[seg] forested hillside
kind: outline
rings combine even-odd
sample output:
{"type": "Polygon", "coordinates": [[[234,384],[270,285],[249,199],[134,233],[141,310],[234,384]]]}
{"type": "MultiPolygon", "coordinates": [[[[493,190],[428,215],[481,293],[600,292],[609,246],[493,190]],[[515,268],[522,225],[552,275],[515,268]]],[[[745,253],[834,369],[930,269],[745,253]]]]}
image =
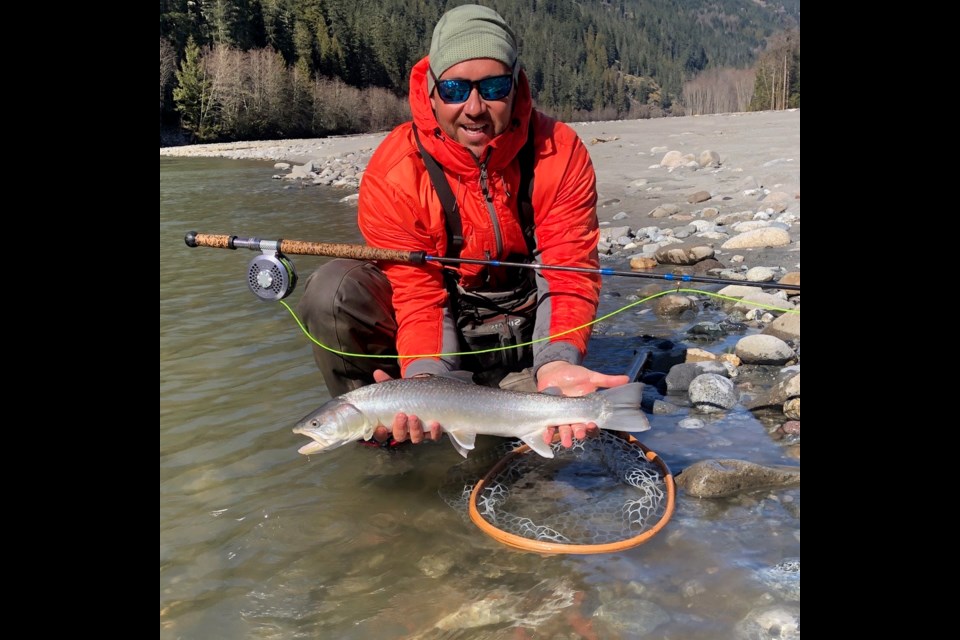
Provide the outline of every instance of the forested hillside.
{"type": "MultiPolygon", "coordinates": [[[[161,124],[182,125],[199,139],[317,135],[387,128],[407,117],[404,102],[410,67],[428,51],[433,25],[446,9],[465,2],[433,0],[160,0],[161,124]]],[[[569,120],[633,118],[688,113],[799,106],[799,0],[479,0],[499,11],[518,34],[522,59],[538,107],[569,120]]]]}

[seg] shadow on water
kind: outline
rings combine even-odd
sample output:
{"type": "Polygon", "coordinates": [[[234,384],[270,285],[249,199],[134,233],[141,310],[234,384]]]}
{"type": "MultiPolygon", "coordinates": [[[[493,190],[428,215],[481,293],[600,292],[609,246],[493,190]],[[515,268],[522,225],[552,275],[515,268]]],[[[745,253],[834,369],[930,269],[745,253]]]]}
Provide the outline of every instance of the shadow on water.
{"type": "MultiPolygon", "coordinates": [[[[246,268],[255,253],[185,247],[185,231],[332,242],[359,242],[354,205],[340,203],[341,191],[292,188],[270,178],[269,162],[160,158],[160,638],[606,638],[698,638],[757,637],[758,619],[799,620],[799,572],[789,571],[800,552],[799,489],[759,492],[724,500],[697,500],[678,495],[676,514],[664,530],[645,544],[621,553],[590,556],[545,556],[512,550],[488,538],[438,493],[449,473],[464,461],[446,441],[390,454],[349,445],[321,456],[303,457],[295,451],[304,441],[289,430],[295,421],[330,398],[313,363],[308,342],[281,305],[259,301],[246,287],[246,268]]],[[[726,414],[705,416],[703,429],[680,429],[677,424],[687,411],[681,398],[666,398],[679,406],[679,415],[650,415],[653,428],[640,438],[677,471],[702,458],[736,458],[765,464],[792,463],[761,418],[739,405],[726,414]]],[[[643,334],[683,342],[692,323],[720,318],[722,310],[710,304],[693,318],[657,319],[648,303],[619,313],[597,326],[587,365],[612,373],[625,371],[643,334]]],[[[601,316],[625,305],[641,285],[630,278],[606,280],[601,316]]],[[[301,282],[324,259],[295,256],[301,282]]],[[[716,352],[730,350],[740,336],[694,345],[716,352]]],[[[300,289],[287,300],[295,307],[300,289]]]]}

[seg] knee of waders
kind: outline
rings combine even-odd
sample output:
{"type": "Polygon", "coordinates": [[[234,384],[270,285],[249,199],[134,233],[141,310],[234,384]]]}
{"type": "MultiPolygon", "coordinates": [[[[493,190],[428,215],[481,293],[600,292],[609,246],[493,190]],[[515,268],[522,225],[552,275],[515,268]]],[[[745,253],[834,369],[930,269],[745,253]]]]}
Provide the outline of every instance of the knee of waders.
{"type": "Polygon", "coordinates": [[[383,298],[390,301],[391,289],[385,275],[371,262],[348,259],[334,259],[320,266],[307,278],[304,291],[298,306],[299,315],[305,319],[318,319],[334,313],[346,301],[365,299],[375,295],[383,298]]]}

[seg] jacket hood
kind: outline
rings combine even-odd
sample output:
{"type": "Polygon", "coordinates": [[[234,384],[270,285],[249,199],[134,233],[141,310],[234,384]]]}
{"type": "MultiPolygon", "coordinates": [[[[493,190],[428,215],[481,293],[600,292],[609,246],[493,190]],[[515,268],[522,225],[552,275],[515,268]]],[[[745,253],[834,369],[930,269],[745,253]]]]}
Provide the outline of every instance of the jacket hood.
{"type": "MultiPolygon", "coordinates": [[[[445,168],[460,175],[469,176],[479,172],[477,161],[468,149],[442,132],[433,111],[427,91],[428,57],[424,57],[414,65],[410,75],[409,100],[414,125],[417,129],[424,148],[445,168]]],[[[506,131],[492,140],[487,170],[500,170],[511,162],[525,143],[532,109],[529,85],[524,70],[519,69],[512,122],[506,131]]]]}

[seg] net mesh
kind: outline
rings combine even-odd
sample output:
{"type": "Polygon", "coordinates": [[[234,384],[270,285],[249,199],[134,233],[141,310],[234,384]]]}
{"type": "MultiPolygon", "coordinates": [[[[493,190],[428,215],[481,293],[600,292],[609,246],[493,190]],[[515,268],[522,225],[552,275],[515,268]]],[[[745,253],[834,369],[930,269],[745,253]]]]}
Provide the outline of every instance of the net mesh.
{"type": "MultiPolygon", "coordinates": [[[[556,443],[552,446],[555,458],[545,458],[533,452],[515,453],[509,443],[500,451],[502,459],[483,480],[475,497],[475,513],[497,531],[532,541],[565,545],[591,546],[620,544],[634,539],[637,545],[672,513],[673,492],[667,488],[672,481],[666,468],[653,454],[655,461],[648,458],[646,449],[635,440],[627,440],[614,433],[602,431],[599,436],[576,442],[569,450],[556,443]]],[[[469,501],[475,485],[463,483],[459,498],[449,491],[446,500],[452,506],[469,501]]]]}

